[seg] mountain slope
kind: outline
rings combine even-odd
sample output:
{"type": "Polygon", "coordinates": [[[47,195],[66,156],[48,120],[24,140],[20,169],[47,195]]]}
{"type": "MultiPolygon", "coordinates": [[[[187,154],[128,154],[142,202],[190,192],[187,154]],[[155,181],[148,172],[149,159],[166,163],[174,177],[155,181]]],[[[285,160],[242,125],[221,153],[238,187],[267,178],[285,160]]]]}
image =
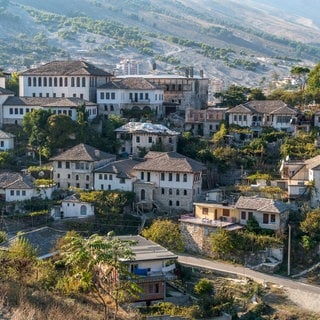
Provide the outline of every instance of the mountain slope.
{"type": "Polygon", "coordinates": [[[206,76],[223,78],[227,83],[235,83],[247,85],[256,85],[270,79],[275,73],[281,75],[288,74],[292,65],[299,64],[311,65],[320,59],[319,29],[310,10],[304,15],[301,10],[301,1],[294,0],[295,6],[290,6],[290,11],[283,3],[279,4],[275,1],[231,0],[167,0],[161,3],[156,0],[71,0],[67,1],[57,0],[21,0],[11,1],[2,7],[0,2],[0,68],[24,68],[34,64],[55,59],[84,58],[111,71],[122,58],[133,58],[140,62],[143,72],[151,72],[151,66],[156,61],[159,72],[184,72],[184,68],[193,66],[196,72],[203,69],[206,76]]]}

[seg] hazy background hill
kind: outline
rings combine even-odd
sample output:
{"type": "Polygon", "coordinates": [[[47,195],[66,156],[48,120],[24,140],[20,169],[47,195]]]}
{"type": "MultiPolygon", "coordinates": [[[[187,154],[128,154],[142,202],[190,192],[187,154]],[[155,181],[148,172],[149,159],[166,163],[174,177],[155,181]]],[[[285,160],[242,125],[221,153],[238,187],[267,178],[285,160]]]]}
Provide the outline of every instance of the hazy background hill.
{"type": "Polygon", "coordinates": [[[227,84],[234,83],[253,86],[264,85],[273,78],[289,74],[290,68],[298,64],[311,66],[320,60],[320,31],[319,22],[316,16],[320,9],[320,3],[309,0],[278,1],[274,0],[168,0],[164,1],[152,0],[18,0],[14,1],[0,0],[0,68],[7,69],[11,68],[21,70],[34,64],[46,62],[54,59],[83,58],[111,71],[121,59],[131,58],[141,63],[142,72],[148,73],[152,72],[152,64],[156,63],[157,70],[153,72],[168,72],[183,73],[186,67],[194,66],[195,74],[203,69],[205,76],[223,78],[227,84]]]}

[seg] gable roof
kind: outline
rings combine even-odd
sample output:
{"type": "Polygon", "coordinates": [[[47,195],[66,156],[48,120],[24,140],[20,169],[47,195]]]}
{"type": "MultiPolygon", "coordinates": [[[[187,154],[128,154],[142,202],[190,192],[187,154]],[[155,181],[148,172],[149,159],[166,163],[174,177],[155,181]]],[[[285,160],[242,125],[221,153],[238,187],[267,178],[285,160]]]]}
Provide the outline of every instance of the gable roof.
{"type": "Polygon", "coordinates": [[[68,98],[40,97],[19,97],[13,96],[15,97],[9,97],[2,105],[9,106],[39,106],[44,108],[57,107],[78,107],[84,104],[87,106],[96,106],[96,104],[79,98],[70,97],[68,98]]]}
{"type": "Polygon", "coordinates": [[[272,114],[276,114],[295,115],[299,112],[288,106],[287,104],[280,100],[253,100],[247,102],[243,104],[241,104],[227,111],[229,113],[251,113],[272,114]]]}
{"type": "Polygon", "coordinates": [[[65,61],[52,61],[41,66],[36,68],[30,69],[26,71],[21,73],[21,75],[26,76],[30,75],[31,76],[91,76],[112,76],[112,74],[101,69],[88,62],[80,60],[67,60],[65,61]]]}
{"type": "Polygon", "coordinates": [[[125,89],[146,90],[152,90],[159,89],[161,88],[153,84],[147,80],[141,77],[129,77],[127,78],[123,78],[117,79],[119,78],[114,78],[112,81],[105,84],[99,87],[100,90],[100,88],[107,89],[125,89]]]}
{"type": "Polygon", "coordinates": [[[162,135],[170,135],[174,136],[175,135],[179,135],[180,133],[169,129],[165,126],[161,124],[146,123],[138,122],[130,122],[126,124],[116,129],[115,128],[115,132],[131,133],[150,133],[162,135]]]}
{"type": "Polygon", "coordinates": [[[102,151],[96,148],[86,144],[81,143],[69,149],[54,157],[50,158],[51,161],[84,161],[93,162],[102,160],[106,159],[115,158],[115,156],[111,154],[102,151]]]}
{"type": "Polygon", "coordinates": [[[130,178],[134,176],[130,173],[135,165],[139,164],[143,160],[127,159],[123,159],[125,160],[121,160],[109,163],[95,170],[96,173],[111,173],[116,174],[118,178],[130,179],[130,178]]]}
{"type": "Polygon", "coordinates": [[[276,200],[272,199],[256,197],[249,197],[241,196],[238,200],[235,205],[235,208],[240,209],[254,210],[256,211],[270,213],[277,213],[279,214],[283,212],[288,210],[288,206],[284,203],[281,201],[276,200]]]}
{"type": "Polygon", "coordinates": [[[176,152],[156,152],[152,151],[147,153],[145,157],[145,161],[135,166],[134,169],[139,170],[146,171],[169,172],[173,172],[190,173],[202,171],[206,169],[202,163],[180,154],[176,152]]]}
{"type": "Polygon", "coordinates": [[[33,177],[28,175],[24,175],[20,173],[14,172],[2,172],[4,173],[0,173],[0,188],[3,189],[33,189],[34,187],[34,179],[33,177]]]}
{"type": "Polygon", "coordinates": [[[15,135],[4,131],[0,130],[0,139],[11,139],[15,137],[15,135]]]}
{"type": "Polygon", "coordinates": [[[14,92],[5,88],[0,87],[0,95],[14,95],[14,92]]]}

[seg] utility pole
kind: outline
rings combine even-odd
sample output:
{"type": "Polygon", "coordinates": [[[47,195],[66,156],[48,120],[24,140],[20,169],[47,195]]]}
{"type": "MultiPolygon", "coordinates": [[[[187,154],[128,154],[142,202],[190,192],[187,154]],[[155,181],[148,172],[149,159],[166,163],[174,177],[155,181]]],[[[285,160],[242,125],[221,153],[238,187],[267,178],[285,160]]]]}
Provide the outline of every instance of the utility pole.
{"type": "Polygon", "coordinates": [[[290,271],[291,249],[291,226],[292,225],[288,224],[288,266],[287,268],[288,276],[290,276],[290,271]]]}

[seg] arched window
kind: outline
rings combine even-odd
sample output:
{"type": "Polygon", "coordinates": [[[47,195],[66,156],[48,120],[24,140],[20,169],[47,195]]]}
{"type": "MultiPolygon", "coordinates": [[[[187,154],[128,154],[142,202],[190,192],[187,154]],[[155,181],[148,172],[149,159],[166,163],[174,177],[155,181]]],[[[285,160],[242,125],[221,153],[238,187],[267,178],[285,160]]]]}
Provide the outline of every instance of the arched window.
{"type": "Polygon", "coordinates": [[[145,191],[143,188],[141,191],[141,196],[140,194],[141,201],[145,200],[145,191]]]}
{"type": "Polygon", "coordinates": [[[37,85],[37,81],[36,77],[33,77],[33,86],[36,87],[37,85]]]}
{"type": "Polygon", "coordinates": [[[81,205],[80,210],[80,215],[86,215],[87,213],[87,207],[85,205],[81,205]]]}
{"type": "Polygon", "coordinates": [[[57,77],[54,77],[54,87],[57,87],[58,84],[57,77]]]}
{"type": "Polygon", "coordinates": [[[75,81],[74,77],[71,77],[71,87],[74,87],[75,85],[75,81]]]}
{"type": "Polygon", "coordinates": [[[62,87],[63,85],[63,79],[61,76],[59,79],[59,86],[62,87]]]}
{"type": "Polygon", "coordinates": [[[38,79],[38,86],[41,87],[42,85],[42,79],[40,76],[38,79]]]}
{"type": "Polygon", "coordinates": [[[187,182],[187,174],[184,174],[183,177],[183,182],[187,182]]]}
{"type": "Polygon", "coordinates": [[[49,87],[52,87],[52,79],[53,78],[49,77],[49,87]]]}
{"type": "Polygon", "coordinates": [[[30,87],[32,82],[31,77],[28,77],[28,86],[30,87]]]}
{"type": "Polygon", "coordinates": [[[68,79],[66,76],[64,79],[64,86],[67,87],[68,85],[68,79]]]}
{"type": "Polygon", "coordinates": [[[86,78],[84,77],[82,77],[82,87],[86,87],[86,78]]]}
{"type": "Polygon", "coordinates": [[[80,87],[80,77],[77,77],[76,80],[76,86],[79,87],[80,87]]]}
{"type": "Polygon", "coordinates": [[[43,82],[44,87],[48,86],[47,85],[47,79],[48,78],[44,77],[43,82]]]}

